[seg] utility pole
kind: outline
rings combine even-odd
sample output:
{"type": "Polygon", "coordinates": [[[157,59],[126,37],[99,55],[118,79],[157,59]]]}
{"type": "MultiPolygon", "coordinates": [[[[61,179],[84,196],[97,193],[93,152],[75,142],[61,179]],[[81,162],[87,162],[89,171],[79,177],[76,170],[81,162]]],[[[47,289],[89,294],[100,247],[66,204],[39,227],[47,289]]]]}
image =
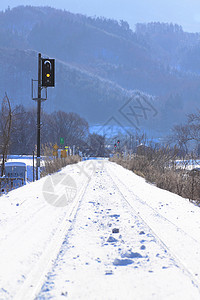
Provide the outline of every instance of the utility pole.
{"type": "Polygon", "coordinates": [[[36,174],[36,180],[40,179],[40,140],[41,118],[41,89],[42,91],[41,82],[41,53],[39,53],[38,56],[38,91],[37,108],[37,157],[36,174]]]}

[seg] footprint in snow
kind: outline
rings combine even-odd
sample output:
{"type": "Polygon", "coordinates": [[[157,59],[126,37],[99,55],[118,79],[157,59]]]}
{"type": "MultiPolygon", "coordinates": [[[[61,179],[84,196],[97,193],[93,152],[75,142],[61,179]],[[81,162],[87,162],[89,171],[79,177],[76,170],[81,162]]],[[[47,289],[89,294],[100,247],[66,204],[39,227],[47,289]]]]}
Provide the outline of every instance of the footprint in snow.
{"type": "Polygon", "coordinates": [[[107,239],[107,242],[112,243],[119,241],[118,240],[111,236],[107,239]]]}
{"type": "Polygon", "coordinates": [[[112,275],[113,273],[113,271],[111,270],[107,270],[106,272],[105,270],[105,275],[112,275]]]}
{"type": "Polygon", "coordinates": [[[115,218],[119,218],[121,216],[117,214],[112,214],[114,215],[110,215],[110,217],[115,218]]]}
{"type": "Polygon", "coordinates": [[[133,262],[131,259],[118,259],[116,258],[113,263],[113,265],[118,266],[126,266],[134,263],[133,262]]]}
{"type": "Polygon", "coordinates": [[[112,231],[112,233],[119,233],[119,228],[113,228],[112,231]]]}
{"type": "Polygon", "coordinates": [[[63,292],[62,291],[61,296],[63,296],[67,297],[68,296],[68,292],[66,291],[67,292],[63,292]]]}
{"type": "Polygon", "coordinates": [[[143,244],[140,248],[141,250],[145,250],[146,248],[145,244],[144,246],[143,244]]]}
{"type": "Polygon", "coordinates": [[[140,241],[140,243],[144,243],[146,240],[145,241],[144,239],[140,241]]]}
{"type": "Polygon", "coordinates": [[[122,254],[121,255],[122,258],[126,257],[129,258],[142,258],[142,255],[140,253],[129,251],[126,252],[122,254]]]}
{"type": "Polygon", "coordinates": [[[141,232],[138,234],[143,235],[146,233],[144,231],[139,231],[141,232]]]}

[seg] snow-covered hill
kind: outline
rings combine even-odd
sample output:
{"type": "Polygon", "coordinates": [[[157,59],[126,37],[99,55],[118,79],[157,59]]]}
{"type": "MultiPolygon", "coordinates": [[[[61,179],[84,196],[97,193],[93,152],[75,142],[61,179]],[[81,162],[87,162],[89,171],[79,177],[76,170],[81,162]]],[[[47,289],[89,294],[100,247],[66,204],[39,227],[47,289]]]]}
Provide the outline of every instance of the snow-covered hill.
{"type": "Polygon", "coordinates": [[[166,191],[157,188],[147,183],[143,179],[115,164],[104,160],[82,162],[76,165],[68,166],[58,173],[44,178],[37,182],[29,184],[0,197],[0,299],[66,299],[131,299],[200,299],[199,281],[200,273],[200,209],[185,199],[166,191]]]}

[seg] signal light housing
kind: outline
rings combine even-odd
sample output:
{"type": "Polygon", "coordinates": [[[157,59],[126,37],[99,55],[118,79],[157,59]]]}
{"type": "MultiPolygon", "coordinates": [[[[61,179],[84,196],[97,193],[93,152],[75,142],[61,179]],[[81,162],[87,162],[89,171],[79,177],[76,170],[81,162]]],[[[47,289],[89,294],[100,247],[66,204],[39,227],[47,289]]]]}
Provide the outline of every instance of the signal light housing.
{"type": "Polygon", "coordinates": [[[54,87],[55,85],[55,59],[42,59],[42,87],[54,87]]]}

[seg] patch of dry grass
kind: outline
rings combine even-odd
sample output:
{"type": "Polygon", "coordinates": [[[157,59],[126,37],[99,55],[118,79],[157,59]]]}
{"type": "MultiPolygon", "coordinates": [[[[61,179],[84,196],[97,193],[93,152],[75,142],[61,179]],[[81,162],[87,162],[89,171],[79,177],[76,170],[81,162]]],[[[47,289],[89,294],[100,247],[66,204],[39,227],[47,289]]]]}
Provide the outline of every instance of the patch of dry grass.
{"type": "Polygon", "coordinates": [[[81,160],[80,156],[76,155],[72,156],[69,156],[65,158],[57,158],[52,156],[53,151],[51,150],[53,149],[52,145],[46,145],[42,147],[43,156],[44,155],[45,157],[44,162],[44,166],[42,169],[41,173],[41,177],[43,177],[49,174],[51,174],[57,172],[62,168],[68,165],[77,163],[81,161],[81,160]]]}
{"type": "Polygon", "coordinates": [[[82,160],[81,159],[78,155],[74,156],[70,156],[66,158],[55,158],[47,157],[45,158],[44,167],[41,173],[41,177],[43,177],[49,174],[51,174],[57,172],[62,168],[70,164],[74,164],[77,163],[82,160]]]}
{"type": "Polygon", "coordinates": [[[168,151],[163,150],[161,151],[152,151],[151,155],[134,155],[124,158],[118,155],[110,159],[111,161],[115,162],[132,171],[136,174],[146,179],[146,181],[150,182],[154,184],[158,187],[169,191],[179,195],[192,201],[193,200],[198,204],[200,204],[200,172],[195,170],[191,171],[184,169],[177,169],[175,162],[177,158],[173,153],[169,153],[168,151]]]}

